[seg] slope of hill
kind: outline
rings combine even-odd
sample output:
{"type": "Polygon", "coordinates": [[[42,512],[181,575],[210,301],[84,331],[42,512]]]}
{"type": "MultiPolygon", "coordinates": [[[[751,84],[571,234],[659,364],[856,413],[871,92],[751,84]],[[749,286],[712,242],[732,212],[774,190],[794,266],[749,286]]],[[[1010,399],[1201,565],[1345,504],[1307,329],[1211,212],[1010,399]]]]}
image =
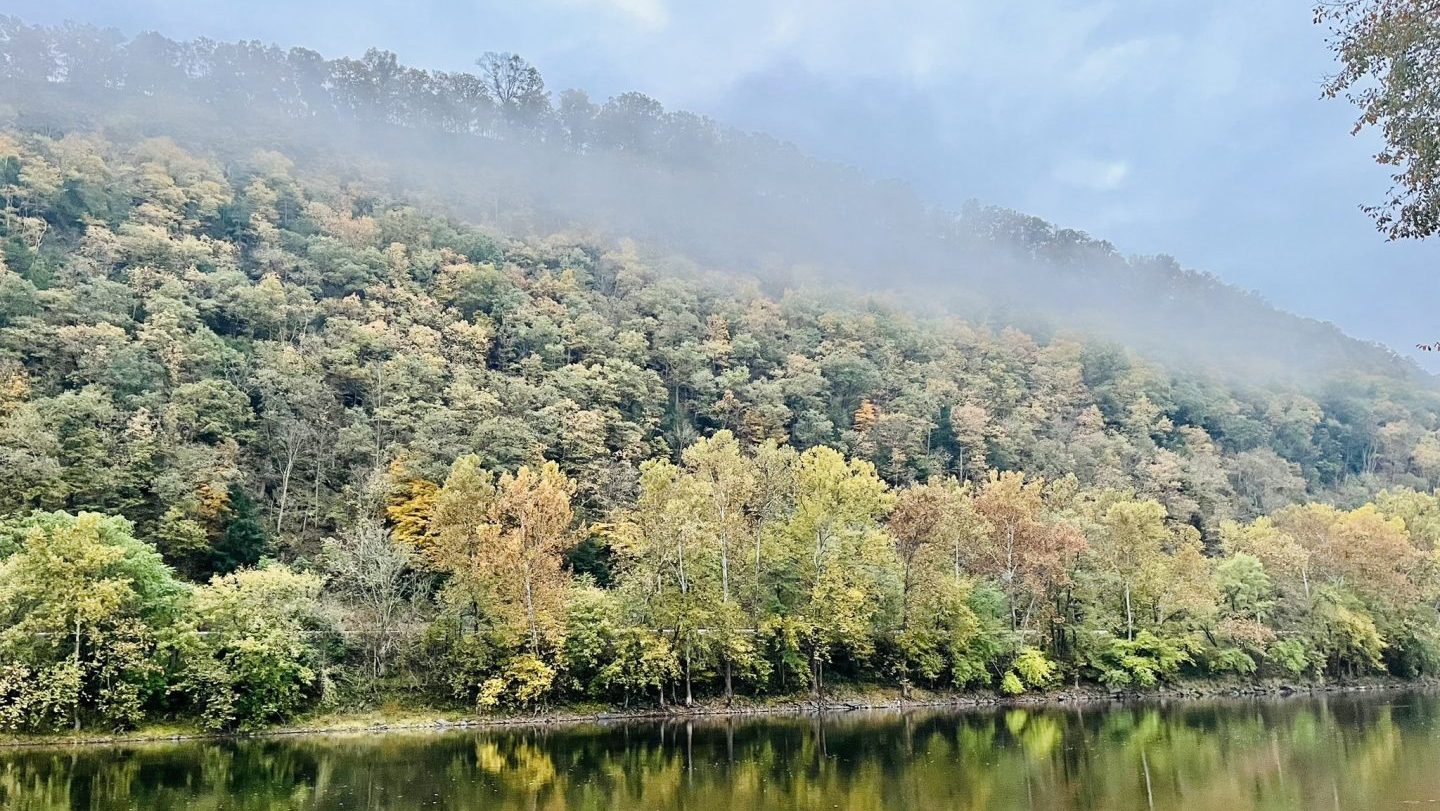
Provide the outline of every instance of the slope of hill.
{"type": "MultiPolygon", "coordinates": [[[[362,160],[422,142],[398,111],[366,124],[379,105],[448,100],[425,81],[470,88],[476,110],[492,110],[470,79],[404,72],[380,55],[335,64],[248,47],[84,40],[93,30],[37,31],[5,22],[5,83],[18,122],[0,140],[0,728],[123,727],[166,716],[216,729],[257,728],[325,703],[399,700],[487,709],[570,701],[635,702],[825,691],[828,680],[1017,693],[1081,679],[1120,688],[1176,679],[1432,674],[1440,663],[1440,498],[1422,492],[1440,483],[1440,395],[1392,356],[1156,260],[1120,260],[1108,246],[1008,213],[974,209],[957,220],[926,211],[777,146],[738,147],[726,166],[675,168],[661,152],[629,155],[632,139],[577,138],[566,105],[512,102],[431,157],[399,151],[387,166],[362,160]],[[1255,329],[1205,344],[1211,358],[1262,335],[1272,350],[1249,368],[1217,375],[1156,361],[1078,329],[1126,314],[1129,331],[1255,329]],[[317,74],[300,111],[282,105],[283,72],[308,63],[317,74]],[[1254,373],[1291,358],[1333,364],[1325,374],[1257,382],[1254,373]],[[884,292],[858,293],[896,268],[951,252],[964,261],[929,265],[884,292]],[[1024,285],[1071,308],[1011,310],[1005,291],[1024,285]],[[388,84],[343,77],[377,70],[432,89],[373,95],[388,84]],[[588,173],[574,200],[547,184],[571,170],[588,173]],[[485,228],[462,217],[489,194],[485,228]],[[515,180],[515,188],[466,187],[472,178],[515,180]],[[323,106],[368,88],[344,115],[323,106]],[[812,198],[817,175],[838,178],[827,194],[812,198]]],[[[452,121],[453,104],[424,114],[452,121]]]]}
{"type": "Polygon", "coordinates": [[[670,112],[641,93],[625,93],[598,105],[576,90],[550,94],[538,72],[517,58],[490,60],[480,75],[419,70],[399,63],[394,54],[372,50],[359,59],[325,59],[311,51],[250,43],[174,42],[150,33],[133,38],[83,26],[39,28],[5,17],[0,22],[0,104],[23,129],[53,134],[102,128],[118,137],[164,136],[228,161],[242,159],[256,148],[279,148],[305,168],[390,182],[393,195],[434,199],[462,218],[508,235],[546,236],[564,230],[635,239],[704,264],[755,274],[777,289],[813,277],[891,291],[912,301],[997,325],[1013,324],[1029,330],[1074,329],[1113,338],[1157,357],[1262,380],[1323,378],[1338,369],[1406,376],[1430,385],[1429,377],[1381,346],[1351,340],[1331,326],[1276,311],[1261,300],[1163,257],[1125,257],[1112,245],[1022,214],[974,205],[958,213],[934,209],[897,184],[871,182],[852,169],[808,158],[786,143],[735,131],[687,112],[670,112]]]}
{"type": "Polygon", "coordinates": [[[396,201],[356,180],[300,180],[287,159],[273,151],[227,167],[161,140],[123,146],[76,133],[58,139],[11,133],[0,143],[0,189],[5,194],[3,332],[6,422],[0,438],[13,486],[0,496],[0,509],[65,508],[123,512],[148,532],[173,509],[197,519],[205,494],[240,487],[258,503],[275,535],[315,540],[328,534],[366,476],[398,459],[436,481],[456,456],[478,451],[488,466],[504,470],[544,456],[582,483],[582,505],[598,516],[629,500],[641,460],[674,454],[699,436],[727,427],[751,443],[773,437],[802,448],[828,443],[873,461],[891,483],[949,474],[980,481],[989,469],[1020,469],[1053,478],[1073,474],[1085,485],[1131,486],[1168,504],[1172,518],[1206,529],[1305,497],[1352,499],[1387,483],[1429,487],[1440,474],[1437,396],[1393,378],[1357,375],[1310,393],[1282,387],[1236,388],[1196,374],[1172,374],[1108,345],[914,316],[883,300],[797,292],[774,299],[740,276],[702,273],[664,256],[601,249],[565,239],[507,241],[396,201]]]}

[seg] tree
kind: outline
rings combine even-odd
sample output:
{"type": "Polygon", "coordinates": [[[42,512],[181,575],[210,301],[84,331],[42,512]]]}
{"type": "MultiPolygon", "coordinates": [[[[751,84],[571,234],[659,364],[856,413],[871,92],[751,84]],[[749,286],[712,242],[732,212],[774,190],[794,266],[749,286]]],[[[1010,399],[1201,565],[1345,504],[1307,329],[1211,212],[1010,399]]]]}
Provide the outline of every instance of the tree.
{"type": "Polygon", "coordinates": [[[705,529],[702,535],[708,557],[719,564],[719,604],[713,611],[709,629],[718,650],[724,677],[724,694],[728,703],[733,699],[733,673],[736,664],[747,665],[754,661],[753,627],[745,628],[745,613],[740,606],[739,595],[752,591],[746,566],[742,566],[748,542],[759,532],[763,519],[764,497],[757,492],[758,480],[752,462],[742,453],[739,443],[729,431],[721,430],[711,438],[700,440],[682,453],[682,468],[685,475],[696,483],[693,513],[705,529]]]}
{"type": "Polygon", "coordinates": [[[1310,599],[1313,587],[1315,562],[1312,550],[1297,542],[1295,538],[1278,528],[1271,518],[1260,518],[1248,526],[1228,522],[1221,527],[1222,548],[1227,555],[1237,559],[1240,555],[1252,556],[1258,560],[1267,574],[1282,591],[1294,596],[1302,596],[1306,602],[1310,599]]]}
{"type": "Polygon", "coordinates": [[[211,556],[210,572],[224,574],[257,565],[268,549],[269,541],[261,524],[254,503],[244,489],[232,484],[225,501],[223,530],[214,544],[211,556]]]}
{"type": "Polygon", "coordinates": [[[1134,592],[1148,581],[1152,583],[1160,573],[1159,568],[1170,533],[1165,525],[1166,509],[1154,500],[1138,501],[1123,499],[1110,504],[1099,517],[1099,531],[1090,545],[1089,554],[1095,562],[1095,568],[1117,587],[1123,602],[1124,629],[1127,641],[1135,638],[1135,621],[1134,592]]]}
{"type": "Polygon", "coordinates": [[[786,545],[786,563],[794,580],[784,600],[788,610],[798,620],[809,664],[812,691],[818,701],[824,690],[824,665],[840,650],[862,662],[873,649],[876,625],[891,602],[896,573],[893,549],[879,522],[891,509],[893,497],[868,461],[847,461],[832,448],[816,447],[803,452],[797,461],[794,507],[779,531],[786,545]]]}
{"type": "Polygon", "coordinates": [[[485,52],[476,62],[489,93],[512,123],[529,125],[536,122],[536,117],[549,105],[543,79],[537,69],[515,53],[485,52]]]}
{"type": "Polygon", "coordinates": [[[371,678],[382,679],[397,647],[403,642],[419,615],[418,600],[424,596],[427,584],[418,571],[419,557],[414,548],[393,541],[377,519],[363,517],[340,539],[330,539],[325,543],[323,560],[331,593],[338,598],[346,613],[343,623],[359,638],[367,651],[371,678]]]}
{"type": "Polygon", "coordinates": [[[158,549],[169,563],[192,578],[207,570],[212,548],[204,526],[186,515],[185,510],[173,505],[161,517],[157,523],[152,536],[158,549]]]}
{"type": "Polygon", "coordinates": [[[196,590],[194,598],[195,631],[185,646],[186,669],[180,688],[193,699],[207,728],[223,730],[255,729],[291,716],[320,688],[321,636],[326,630],[318,601],[323,581],[316,575],[298,573],[280,564],[215,577],[208,585],[196,590]]]}
{"type": "Polygon", "coordinates": [[[897,633],[902,691],[908,693],[912,672],[918,669],[920,676],[933,681],[950,663],[946,661],[947,646],[966,644],[979,627],[979,620],[968,604],[970,585],[961,569],[961,550],[985,531],[975,511],[968,487],[953,480],[937,480],[899,490],[887,524],[900,565],[900,617],[897,633]]]}
{"type": "Polygon", "coordinates": [[[424,544],[429,533],[439,487],[433,482],[416,476],[407,469],[403,459],[394,459],[388,469],[388,477],[391,485],[385,509],[386,516],[391,525],[395,540],[418,547],[424,544]]]}
{"type": "Polygon", "coordinates": [[[495,523],[499,526],[500,595],[502,600],[523,607],[525,628],[532,657],[540,657],[543,643],[552,647],[558,640],[561,627],[561,600],[568,584],[562,566],[565,553],[573,542],[572,527],[573,517],[570,502],[575,487],[553,462],[546,462],[536,469],[523,465],[515,475],[503,474],[498,484],[494,512],[495,523]]]}
{"type": "Polygon", "coordinates": [[[1380,127],[1385,144],[1375,158],[1380,165],[1393,167],[1393,185],[1384,203],[1364,207],[1390,239],[1431,237],[1440,227],[1440,118],[1440,10],[1432,0],[1326,0],[1315,5],[1315,22],[1330,26],[1330,45],[1339,62],[1340,71],[1326,81],[1323,93],[1331,99],[1342,95],[1361,110],[1352,132],[1357,133],[1368,127],[1380,127]]]}
{"type": "Polygon", "coordinates": [[[749,603],[748,609],[751,623],[758,627],[767,616],[775,600],[776,582],[771,568],[779,562],[773,550],[769,553],[772,530],[787,517],[793,503],[797,481],[797,450],[768,439],[753,450],[754,479],[754,500],[750,506],[753,522],[750,549],[746,556],[751,569],[749,603]]]}
{"type": "Polygon", "coordinates": [[[7,531],[21,538],[18,550],[0,563],[0,727],[38,729],[53,728],[67,722],[76,729],[89,722],[123,729],[142,720],[148,702],[164,689],[163,669],[157,651],[176,620],[185,592],[154,548],[134,538],[132,525],[122,518],[86,513],[75,515],[57,511],[9,521],[7,531]]]}
{"type": "Polygon", "coordinates": [[[966,553],[968,570],[997,580],[1007,596],[1012,630],[1028,633],[1035,618],[1052,604],[1055,591],[1066,583],[1075,560],[1085,548],[1085,538],[1079,531],[1048,513],[1044,500],[1044,479],[1027,480],[1023,474],[1016,472],[991,472],[975,499],[977,511],[988,529],[966,553]]]}
{"type": "Polygon", "coordinates": [[[1308,564],[1302,572],[1308,596],[1315,580],[1342,587],[1364,598],[1371,607],[1389,612],[1413,599],[1416,593],[1412,576],[1420,562],[1420,554],[1411,543],[1399,518],[1386,518],[1371,504],[1349,511],[1342,511],[1328,505],[1312,504],[1285,508],[1272,516],[1273,526],[1306,553],[1308,564]]]}
{"type": "Polygon", "coordinates": [[[275,533],[279,535],[287,530],[286,515],[292,503],[291,493],[303,465],[308,462],[314,475],[319,476],[319,457],[329,440],[334,394],[325,387],[315,366],[314,353],[306,353],[287,343],[264,353],[256,381],[260,402],[260,430],[273,455],[276,468],[271,474],[269,492],[275,504],[275,533]]]}
{"type": "MultiPolygon", "coordinates": [[[[499,529],[491,519],[496,492],[493,474],[480,467],[478,456],[456,458],[443,485],[433,498],[433,514],[428,520],[421,551],[432,568],[448,576],[440,590],[441,618],[453,637],[445,640],[448,655],[471,659],[460,649],[473,648],[493,613],[495,560],[499,529]]],[[[456,672],[449,675],[458,684],[469,681],[468,675],[456,672]]],[[[515,634],[511,628],[504,643],[513,647],[515,634]]],[[[462,670],[452,660],[450,670],[462,670]]],[[[462,689],[468,690],[475,685],[466,684],[462,689]]]]}
{"type": "Polygon", "coordinates": [[[1228,610],[1236,616],[1263,622],[1274,602],[1271,582],[1261,561],[1253,555],[1241,552],[1226,558],[1216,567],[1216,582],[1228,610]]]}
{"type": "Polygon", "coordinates": [[[715,640],[708,635],[721,593],[721,578],[713,576],[706,558],[718,549],[707,549],[702,536],[709,530],[698,513],[704,497],[699,480],[683,474],[677,466],[661,458],[642,465],[640,492],[635,508],[621,515],[615,529],[617,548],[625,558],[623,588],[637,620],[652,631],[669,638],[680,659],[686,691],[685,705],[693,703],[693,670],[696,660],[709,654],[715,640]]]}
{"type": "MultiPolygon", "coordinates": [[[[570,580],[563,568],[564,557],[573,540],[571,498],[575,487],[552,461],[533,468],[526,466],[497,480],[479,465],[478,456],[458,458],[437,497],[423,552],[434,567],[451,575],[440,596],[458,622],[452,646],[473,646],[483,627],[488,626],[488,639],[512,659],[518,648],[525,650],[532,664],[516,664],[510,676],[479,673],[480,682],[471,684],[468,675],[460,678],[466,689],[480,690],[489,678],[537,679],[552,684],[534,664],[556,654],[562,644],[564,603],[570,580]]],[[[482,660],[478,669],[485,672],[491,663],[482,660]]]]}

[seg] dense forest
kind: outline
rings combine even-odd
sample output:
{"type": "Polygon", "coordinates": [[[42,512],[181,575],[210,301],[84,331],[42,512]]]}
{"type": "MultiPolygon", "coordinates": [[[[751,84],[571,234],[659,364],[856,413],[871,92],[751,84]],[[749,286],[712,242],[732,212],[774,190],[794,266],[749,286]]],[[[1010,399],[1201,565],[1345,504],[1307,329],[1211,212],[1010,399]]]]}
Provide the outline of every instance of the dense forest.
{"type": "Polygon", "coordinates": [[[792,145],[665,106],[640,92],[626,92],[601,102],[576,89],[552,93],[539,71],[516,55],[486,53],[473,73],[416,69],[385,50],[331,59],[304,48],[285,49],[257,42],[173,41],[151,32],[128,38],[118,32],[73,24],[47,28],[0,16],[0,122],[51,135],[100,131],[128,141],[161,136],[229,163],[246,161],[256,149],[281,151],[302,167],[338,178],[363,179],[394,198],[437,203],[464,220],[503,235],[539,240],[561,233],[632,239],[703,266],[753,274],[777,294],[790,286],[843,282],[896,294],[911,309],[963,315],[973,322],[1043,333],[1063,328],[1109,338],[1167,361],[1247,380],[1313,382],[1343,368],[1420,380],[1417,370],[1385,348],[1347,338],[1334,326],[1276,311],[1263,300],[1165,256],[1126,256],[1109,243],[1031,216],[973,202],[952,210],[928,204],[897,182],[876,182],[852,168],[808,157],[792,145]]]}
{"type": "Polygon", "coordinates": [[[1306,675],[1428,671],[1435,655],[1435,547],[1440,501],[1398,488],[1355,510],[1291,505],[1310,497],[1355,502],[1383,486],[1431,489],[1440,470],[1434,396],[1383,378],[1337,383],[1320,392],[1230,389],[1201,377],[1171,375],[1112,346],[915,319],[876,301],[794,294],[774,299],[737,277],[656,271],[635,251],[607,252],[565,241],[505,241],[385,198],[353,182],[302,181],[275,152],[227,169],[161,140],[121,146],[82,133],[53,138],[12,133],[0,140],[6,265],[0,278],[0,451],[3,455],[0,680],[6,725],[132,724],[152,713],[194,713],[218,728],[264,724],[317,703],[393,690],[493,707],[587,699],[618,703],[689,701],[696,695],[821,690],[827,677],[934,688],[1039,689],[1062,679],[1142,686],[1184,675],[1306,675]]]}
{"type": "MultiPolygon", "coordinates": [[[[390,180],[297,152],[190,146],[117,128],[37,126],[27,113],[0,140],[0,728],[121,727],[178,716],[218,729],[261,727],[309,710],[392,699],[513,711],[587,701],[628,707],[824,691],[840,684],[1019,693],[1082,681],[1125,689],[1185,678],[1320,678],[1431,673],[1439,662],[1440,396],[1393,356],[1337,336],[1331,345],[1351,361],[1304,383],[1243,381],[1156,362],[1101,338],[945,316],[896,296],[721,269],[657,243],[575,235],[473,225],[445,200],[397,195],[390,180]]],[[[1169,285],[1167,306],[1214,305],[1235,293],[1186,302],[1184,285],[1169,285]]],[[[6,31],[8,75],[36,62],[18,57],[15,22],[6,31]]],[[[1267,309],[1274,329],[1306,334],[1267,309]]]]}

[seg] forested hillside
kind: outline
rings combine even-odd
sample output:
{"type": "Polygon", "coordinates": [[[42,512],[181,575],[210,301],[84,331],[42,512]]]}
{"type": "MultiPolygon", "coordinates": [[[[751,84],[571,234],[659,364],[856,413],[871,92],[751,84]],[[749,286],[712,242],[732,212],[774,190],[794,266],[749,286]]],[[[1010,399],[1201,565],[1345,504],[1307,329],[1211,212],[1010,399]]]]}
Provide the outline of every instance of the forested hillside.
{"type": "MultiPolygon", "coordinates": [[[[0,148],[0,728],[127,727],[158,718],[192,718],[214,729],[255,728],[316,708],[392,700],[509,710],[583,701],[628,705],[823,691],[837,681],[912,689],[1023,692],[1071,682],[1143,687],[1178,678],[1335,678],[1365,673],[1430,674],[1440,660],[1435,607],[1440,600],[1440,396],[1391,354],[1272,311],[1200,275],[1163,272],[1052,228],[1030,238],[1029,274],[1073,251],[1089,287],[1128,276],[1134,290],[1162,296],[1149,320],[1192,309],[1191,322],[1259,319],[1261,335],[1323,339],[1301,354],[1337,361],[1325,375],[1266,382],[1163,364],[1077,329],[1018,329],[1032,318],[967,320],[895,292],[832,284],[824,266],[748,274],[697,250],[693,234],[631,241],[577,226],[531,209],[471,220],[464,202],[424,182],[277,136],[278,150],[215,131],[202,94],[192,127],[178,114],[120,123],[120,104],[178,92],[134,72],[141,46],[152,45],[203,89],[208,76],[246,77],[268,87],[276,75],[214,61],[249,53],[274,70],[275,51],[210,44],[204,70],[157,39],[81,47],[87,29],[39,33],[7,20],[3,85],[21,107],[0,148]],[[177,139],[140,137],[173,124],[177,139]]],[[[495,95],[505,84],[474,90],[476,108],[507,123],[468,137],[505,152],[530,104],[495,95]]],[[[522,62],[498,66],[534,92],[547,143],[563,115],[522,62]]],[[[323,98],[338,98],[337,72],[382,57],[323,64],[323,98]]],[[[1010,214],[971,212],[998,231],[1027,222],[1010,214]]],[[[1019,267],[996,238],[989,273],[1019,267]]],[[[272,101],[251,87],[244,100],[262,122],[272,101]]],[[[590,167],[599,134],[566,148],[590,167]]],[[[882,216],[871,239],[896,237],[882,216]]]]}
{"type": "Polygon", "coordinates": [[[1241,390],[1142,363],[1117,347],[909,316],[878,301],[796,293],[773,299],[742,278],[712,275],[636,250],[604,251],[568,240],[508,241],[390,199],[359,181],[303,177],[277,152],[225,166],[159,139],[124,145],[76,132],[57,138],[11,132],[0,137],[5,266],[0,277],[0,509],[10,516],[0,537],[0,722],[16,727],[136,723],[157,713],[193,714],[216,727],[264,725],[316,703],[394,691],[519,708],[557,700],[686,701],[696,693],[820,690],[831,667],[845,678],[929,687],[1037,689],[1063,678],[1143,685],[1188,674],[1426,673],[1435,657],[1434,496],[1398,491],[1356,511],[1286,506],[1310,498],[1356,500],[1382,486],[1432,487],[1440,471],[1435,396],[1388,377],[1355,377],[1312,394],[1278,388],[1241,390]]]}
{"type": "Polygon", "coordinates": [[[402,64],[393,53],[371,50],[359,58],[327,58],[304,48],[283,49],[256,42],[172,41],[152,33],[134,37],[81,25],[47,28],[0,16],[0,119],[49,135],[102,130],[130,141],[160,135],[229,163],[246,160],[255,149],[278,149],[308,169],[382,185],[392,196],[438,202],[455,215],[499,233],[536,239],[574,230],[608,239],[633,238],[707,267],[754,274],[776,291],[801,283],[846,283],[894,292],[912,306],[964,315],[972,321],[1042,332],[1066,328],[1108,337],[1170,362],[1252,380],[1307,382],[1354,370],[1420,380],[1424,376],[1386,348],[1349,339],[1333,326],[1276,311],[1262,300],[1164,256],[1129,256],[1105,241],[1027,215],[974,203],[956,212],[925,203],[899,183],[875,181],[848,167],[817,160],[761,134],[739,132],[633,91],[600,102],[575,89],[552,93],[538,70],[515,55],[486,53],[474,74],[420,69],[402,64]]]}
{"type": "Polygon", "coordinates": [[[89,509],[124,513],[148,533],[172,521],[198,521],[210,531],[227,492],[252,505],[267,534],[298,551],[336,530],[371,473],[399,470],[438,483],[454,458],[474,451],[494,471],[545,458],[582,484],[577,505],[595,517],[631,502],[641,461],[677,455],[697,438],[726,428],[751,445],[771,438],[802,449],[824,444],[871,462],[892,485],[946,475],[981,482],[989,470],[1021,470],[1052,479],[1073,475],[1083,486],[1132,487],[1213,540],[1220,520],[1251,517],[1306,497],[1354,502],[1388,483],[1429,489],[1440,475],[1435,395],[1383,377],[1352,377],[1311,393],[1279,388],[1241,390],[1145,364],[1115,346],[978,328],[955,320],[916,319],[879,301],[795,293],[772,299],[742,278],[686,271],[673,260],[566,241],[505,241],[381,196],[361,182],[300,181],[282,155],[264,152],[228,169],[160,140],[122,147],[79,133],[56,139],[10,133],[0,144],[0,188],[5,196],[4,352],[5,458],[13,485],[0,498],[3,509],[89,509]]]}

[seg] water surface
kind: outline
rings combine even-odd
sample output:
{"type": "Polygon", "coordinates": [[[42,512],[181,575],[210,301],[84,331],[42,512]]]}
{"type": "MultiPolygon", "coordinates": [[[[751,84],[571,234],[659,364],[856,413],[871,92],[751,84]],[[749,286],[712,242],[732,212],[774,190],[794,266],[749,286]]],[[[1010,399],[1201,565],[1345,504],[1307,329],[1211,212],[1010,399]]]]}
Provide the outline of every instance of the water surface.
{"type": "Polygon", "coordinates": [[[1264,700],[1225,700],[1120,706],[880,713],[567,726],[554,728],[296,737],[81,747],[0,750],[0,809],[361,809],[392,808],[493,809],[911,809],[1354,809],[1440,807],[1440,696],[1420,692],[1264,700]]]}

